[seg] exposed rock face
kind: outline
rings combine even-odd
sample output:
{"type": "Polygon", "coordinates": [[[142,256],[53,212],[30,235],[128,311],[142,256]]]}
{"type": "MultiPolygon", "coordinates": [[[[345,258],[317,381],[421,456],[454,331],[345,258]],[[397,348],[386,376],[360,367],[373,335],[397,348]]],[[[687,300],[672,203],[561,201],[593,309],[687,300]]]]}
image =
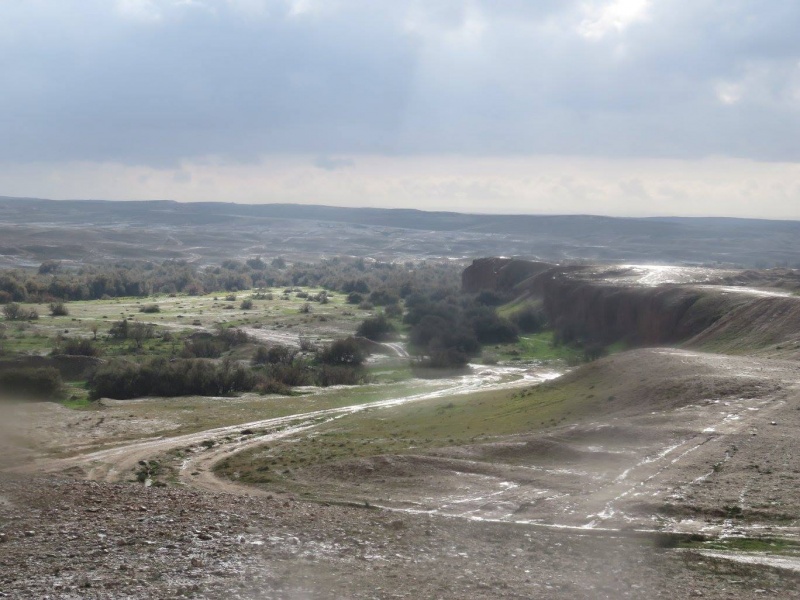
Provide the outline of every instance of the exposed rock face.
{"type": "Polygon", "coordinates": [[[483,258],[474,260],[471,266],[462,273],[462,290],[468,293],[474,293],[484,290],[509,291],[531,278],[553,268],[552,264],[515,259],[501,258],[483,258]]]}
{"type": "MultiPolygon", "coordinates": [[[[615,271],[600,271],[592,267],[570,266],[565,267],[515,259],[485,258],[476,260],[462,273],[462,286],[465,292],[475,292],[488,289],[503,292],[513,291],[520,296],[528,295],[541,301],[549,321],[562,341],[577,341],[610,344],[621,340],[633,345],[658,345],[692,341],[690,345],[737,350],[753,350],[771,345],[788,343],[800,349],[800,299],[789,297],[763,297],[711,285],[665,284],[654,286],[622,284],[614,281],[615,271]]],[[[742,277],[759,281],[769,275],[768,283],[776,284],[771,273],[742,272],[742,277]]]]}
{"type": "Polygon", "coordinates": [[[672,344],[690,339],[711,326],[727,312],[748,301],[747,298],[735,297],[708,290],[677,286],[641,287],[628,287],[609,285],[560,277],[543,282],[542,296],[546,315],[564,341],[581,340],[609,344],[622,340],[635,345],[672,344]]]}

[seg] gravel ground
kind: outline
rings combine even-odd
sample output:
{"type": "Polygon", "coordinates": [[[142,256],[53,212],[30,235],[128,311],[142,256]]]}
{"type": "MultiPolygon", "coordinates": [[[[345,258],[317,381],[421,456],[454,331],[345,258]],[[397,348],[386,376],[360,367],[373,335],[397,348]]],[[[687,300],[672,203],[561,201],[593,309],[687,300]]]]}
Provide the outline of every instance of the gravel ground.
{"type": "Polygon", "coordinates": [[[0,478],[0,597],[24,599],[120,598],[303,599],[352,598],[685,598],[692,597],[733,598],[800,597],[797,578],[788,572],[733,563],[685,551],[657,549],[652,540],[577,533],[419,515],[398,515],[382,510],[297,502],[290,498],[236,497],[176,489],[143,488],[132,484],[109,484],[54,478],[0,478]]]}

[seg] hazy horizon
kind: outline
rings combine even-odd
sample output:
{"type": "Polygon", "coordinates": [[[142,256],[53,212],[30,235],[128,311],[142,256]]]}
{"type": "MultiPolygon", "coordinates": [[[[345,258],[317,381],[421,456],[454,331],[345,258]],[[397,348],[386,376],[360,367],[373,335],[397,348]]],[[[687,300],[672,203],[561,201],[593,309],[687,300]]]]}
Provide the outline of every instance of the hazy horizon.
{"type": "Polygon", "coordinates": [[[6,142],[0,150],[0,195],[52,198],[161,199],[422,209],[491,214],[598,214],[612,216],[719,216],[783,219],[800,219],[800,43],[793,26],[800,21],[800,4],[785,0],[755,6],[742,0],[683,3],[676,0],[612,0],[490,3],[485,0],[395,3],[350,0],[61,0],[11,1],[0,4],[0,79],[6,92],[0,99],[0,130],[6,142]]]}

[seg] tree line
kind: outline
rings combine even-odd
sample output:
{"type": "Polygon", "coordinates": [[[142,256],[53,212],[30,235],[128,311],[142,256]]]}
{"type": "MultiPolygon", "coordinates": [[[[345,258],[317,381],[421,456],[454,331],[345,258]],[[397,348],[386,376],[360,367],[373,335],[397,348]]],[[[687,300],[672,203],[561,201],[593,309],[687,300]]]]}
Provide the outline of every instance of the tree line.
{"type": "Polygon", "coordinates": [[[372,298],[374,304],[386,303],[386,299],[404,297],[415,291],[439,286],[450,287],[459,286],[460,266],[445,262],[425,261],[414,263],[388,263],[343,257],[322,260],[316,263],[296,262],[291,264],[276,259],[268,263],[258,257],[244,261],[227,260],[218,265],[202,267],[182,260],[169,260],[159,263],[132,261],[83,266],[76,268],[53,261],[42,263],[38,269],[11,269],[0,271],[0,303],[76,301],[120,297],[144,297],[156,294],[183,293],[197,295],[219,291],[233,292],[246,289],[292,286],[319,287],[345,293],[355,292],[372,298]]]}

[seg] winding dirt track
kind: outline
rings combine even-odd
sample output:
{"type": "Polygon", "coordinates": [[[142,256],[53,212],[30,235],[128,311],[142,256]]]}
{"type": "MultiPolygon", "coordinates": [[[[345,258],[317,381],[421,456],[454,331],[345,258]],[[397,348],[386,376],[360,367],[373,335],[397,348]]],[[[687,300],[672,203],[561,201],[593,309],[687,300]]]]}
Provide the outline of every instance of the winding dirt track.
{"type": "Polygon", "coordinates": [[[255,446],[295,435],[336,419],[363,411],[393,407],[398,405],[475,392],[481,390],[496,390],[522,387],[556,377],[558,373],[547,371],[535,372],[515,367],[488,367],[473,365],[474,373],[449,380],[446,385],[430,391],[377,401],[255,421],[211,429],[200,432],[169,437],[149,438],[114,447],[80,454],[62,459],[39,459],[10,471],[15,472],[35,472],[56,473],[78,468],[89,480],[115,482],[130,478],[140,461],[150,460],[177,449],[187,449],[191,453],[184,461],[179,474],[182,483],[205,490],[242,494],[259,493],[250,488],[217,478],[211,472],[213,465],[226,456],[255,446]]]}
{"type": "MultiPolygon", "coordinates": [[[[485,469],[486,462],[443,457],[406,457],[431,463],[446,461],[450,473],[433,475],[431,488],[400,490],[395,500],[378,504],[385,508],[401,512],[580,531],[601,535],[663,530],[725,534],[728,522],[653,521],[652,512],[643,515],[638,507],[648,501],[653,506],[709,488],[709,465],[728,459],[730,446],[750,437],[749,431],[770,432],[775,421],[792,427],[796,407],[798,374],[796,364],[668,349],[647,350],[651,360],[672,361],[690,368],[712,365],[715,373],[782,381],[790,395],[738,398],[723,402],[704,402],[656,412],[643,411],[634,421],[602,418],[584,425],[569,425],[541,434],[541,438],[586,450],[596,444],[614,445],[626,460],[613,467],[590,462],[575,466],[537,464],[536,459],[526,465],[494,465],[495,472],[476,475],[476,464],[485,469]],[[627,444],[598,436],[605,428],[621,429],[637,433],[637,441],[627,444]]],[[[509,367],[477,367],[472,375],[453,379],[434,390],[378,401],[249,422],[171,437],[151,438],[61,459],[40,459],[16,470],[28,472],[60,472],[77,468],[90,480],[109,482],[130,480],[140,461],[155,459],[180,449],[184,457],[176,475],[180,484],[210,492],[240,495],[264,495],[268,492],[214,476],[213,466],[228,456],[267,443],[304,434],[325,423],[366,410],[378,410],[409,403],[479,391],[526,387],[557,375],[509,367]]],[[[747,496],[758,483],[751,476],[735,482],[740,508],[744,509],[747,496]]],[[[797,523],[772,529],[777,534],[797,534],[797,523]]]]}

